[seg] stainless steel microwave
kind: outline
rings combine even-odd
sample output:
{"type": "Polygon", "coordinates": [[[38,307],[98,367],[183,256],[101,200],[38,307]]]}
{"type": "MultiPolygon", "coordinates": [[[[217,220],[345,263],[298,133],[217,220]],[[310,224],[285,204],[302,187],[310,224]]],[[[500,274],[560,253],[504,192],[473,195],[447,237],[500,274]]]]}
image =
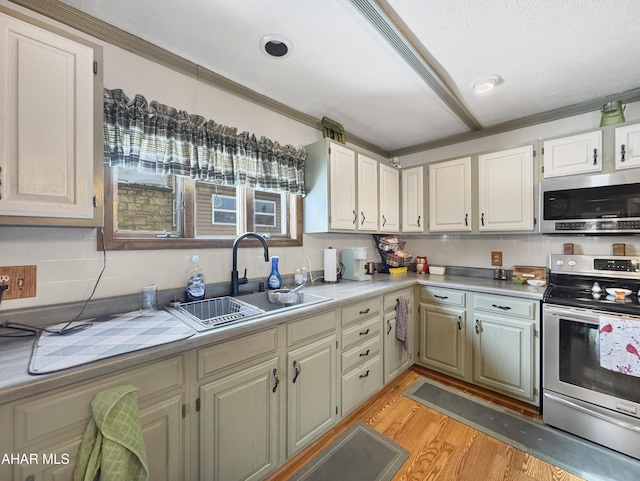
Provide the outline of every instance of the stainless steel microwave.
{"type": "Polygon", "coordinates": [[[540,232],[547,234],[598,234],[619,235],[640,233],[640,169],[631,169],[608,174],[570,176],[545,180],[540,182],[540,232]]]}

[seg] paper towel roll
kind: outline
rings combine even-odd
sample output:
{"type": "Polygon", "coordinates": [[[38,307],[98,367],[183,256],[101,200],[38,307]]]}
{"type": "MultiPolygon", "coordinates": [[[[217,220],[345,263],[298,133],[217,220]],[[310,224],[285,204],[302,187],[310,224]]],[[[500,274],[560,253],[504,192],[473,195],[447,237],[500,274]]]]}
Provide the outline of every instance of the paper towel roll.
{"type": "Polygon", "coordinates": [[[329,283],[333,283],[337,282],[337,249],[329,248],[324,250],[324,281],[329,283]]]}

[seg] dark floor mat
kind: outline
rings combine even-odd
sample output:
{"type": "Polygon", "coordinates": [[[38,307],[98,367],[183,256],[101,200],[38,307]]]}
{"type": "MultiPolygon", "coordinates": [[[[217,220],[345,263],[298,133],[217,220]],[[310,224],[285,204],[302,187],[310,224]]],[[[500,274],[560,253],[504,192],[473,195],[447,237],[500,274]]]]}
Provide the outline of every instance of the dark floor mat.
{"type": "Polygon", "coordinates": [[[637,481],[640,474],[640,461],[544,424],[533,421],[509,412],[502,408],[422,377],[405,390],[404,395],[420,403],[484,433],[571,473],[590,481],[637,481]]]}

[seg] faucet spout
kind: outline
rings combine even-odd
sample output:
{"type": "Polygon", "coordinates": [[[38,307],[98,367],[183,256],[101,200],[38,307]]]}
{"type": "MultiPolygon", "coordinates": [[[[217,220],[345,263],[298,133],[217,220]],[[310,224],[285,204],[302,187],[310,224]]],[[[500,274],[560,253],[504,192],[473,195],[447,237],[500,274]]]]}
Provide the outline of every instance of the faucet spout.
{"type": "Polygon", "coordinates": [[[237,251],[239,243],[246,238],[251,237],[258,239],[262,244],[264,251],[264,256],[265,262],[269,262],[269,255],[267,242],[263,236],[254,232],[247,232],[237,237],[233,243],[232,252],[232,261],[231,284],[231,296],[237,296],[239,292],[238,287],[239,283],[237,265],[237,251]]]}

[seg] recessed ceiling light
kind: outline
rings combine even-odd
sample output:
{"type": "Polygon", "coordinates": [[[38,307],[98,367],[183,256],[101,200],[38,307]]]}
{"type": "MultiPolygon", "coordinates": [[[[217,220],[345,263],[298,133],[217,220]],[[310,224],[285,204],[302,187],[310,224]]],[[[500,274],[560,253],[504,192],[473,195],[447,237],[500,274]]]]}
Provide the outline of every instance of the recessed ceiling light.
{"type": "Polygon", "coordinates": [[[473,86],[475,93],[485,93],[490,91],[502,82],[502,78],[498,75],[489,75],[478,80],[474,82],[473,86]]]}
{"type": "Polygon", "coordinates": [[[283,58],[289,55],[293,49],[292,42],[284,36],[271,34],[263,37],[260,41],[260,50],[268,56],[274,58],[283,58]]]}

